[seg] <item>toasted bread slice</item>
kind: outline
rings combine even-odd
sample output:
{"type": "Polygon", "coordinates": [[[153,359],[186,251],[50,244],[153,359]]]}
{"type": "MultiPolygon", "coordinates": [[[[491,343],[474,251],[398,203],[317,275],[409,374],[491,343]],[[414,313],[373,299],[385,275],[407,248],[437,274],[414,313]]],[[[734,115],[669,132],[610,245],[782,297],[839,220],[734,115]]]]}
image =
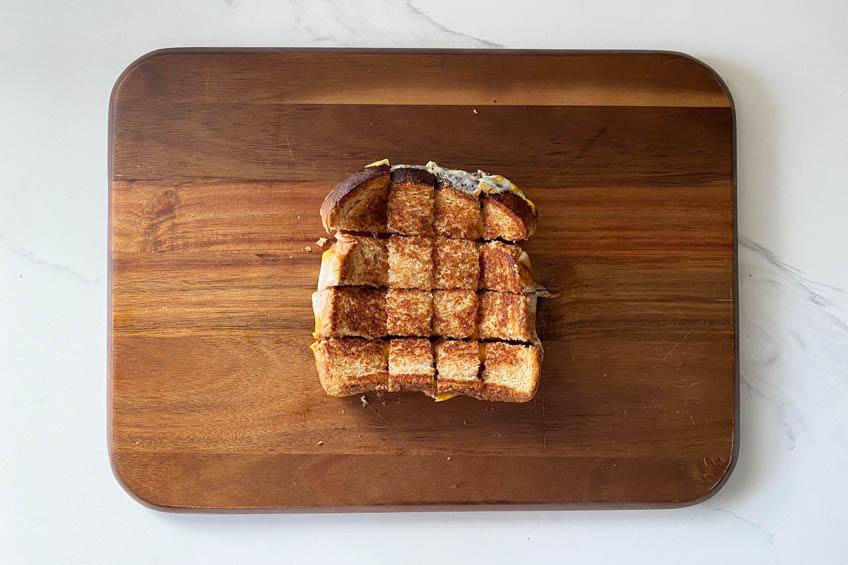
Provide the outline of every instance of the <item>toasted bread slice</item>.
{"type": "Polygon", "coordinates": [[[519,241],[528,239],[535,231],[537,219],[535,207],[531,202],[517,192],[505,191],[506,192],[487,194],[482,197],[482,215],[483,235],[484,239],[501,239],[509,241],[519,241]]]}
{"type": "Polygon", "coordinates": [[[431,333],[431,322],[433,313],[432,298],[432,292],[407,289],[388,289],[386,295],[387,333],[393,336],[410,336],[429,337],[431,333]]]}
{"type": "Polygon", "coordinates": [[[434,190],[434,182],[435,178],[432,173],[419,168],[403,167],[391,171],[391,183],[388,194],[387,215],[387,228],[389,232],[407,235],[419,235],[430,236],[433,232],[434,190]]]}
{"type": "Polygon", "coordinates": [[[478,259],[478,245],[474,240],[460,239],[438,238],[435,243],[434,254],[434,289],[477,289],[480,275],[480,263],[478,259]]]}
{"type": "Polygon", "coordinates": [[[454,338],[470,338],[475,337],[475,323],[477,318],[478,304],[478,298],[476,292],[472,290],[435,290],[433,294],[433,309],[432,332],[435,336],[454,338]]]}
{"type": "Polygon", "coordinates": [[[440,182],[435,190],[434,205],[434,230],[437,236],[466,239],[478,239],[482,233],[480,203],[477,195],[454,188],[447,182],[440,182]]]}
{"type": "Polygon", "coordinates": [[[518,294],[494,292],[481,292],[478,313],[478,334],[480,339],[519,341],[537,343],[538,339],[535,329],[536,299],[536,294],[518,294]]]}
{"type": "Polygon", "coordinates": [[[389,238],[388,245],[388,284],[390,288],[431,290],[433,285],[433,239],[424,237],[414,236],[409,237],[394,235],[389,238]]]}
{"type": "Polygon", "coordinates": [[[313,309],[315,317],[315,338],[325,338],[355,336],[374,339],[385,336],[387,332],[386,315],[386,291],[361,287],[334,287],[315,292],[312,296],[313,309]]]}
{"type": "Polygon", "coordinates": [[[480,247],[480,274],[479,289],[513,293],[534,293],[538,287],[533,279],[529,255],[516,245],[503,243],[498,241],[486,243],[480,247]]]}
{"type": "Polygon", "coordinates": [[[391,339],[389,349],[388,366],[389,370],[388,389],[393,392],[404,391],[419,391],[431,394],[435,394],[435,372],[432,345],[428,339],[415,338],[391,339]]]}
{"type": "Polygon", "coordinates": [[[334,286],[364,286],[385,287],[388,283],[388,255],[386,241],[372,237],[359,236],[337,233],[335,243],[323,253],[318,285],[318,290],[334,286]]]}
{"type": "Polygon", "coordinates": [[[495,401],[518,402],[526,402],[532,399],[538,388],[540,378],[542,359],[542,348],[538,345],[520,345],[501,342],[482,343],[484,359],[484,367],[482,372],[483,388],[480,398],[495,401]]]}
{"type": "Polygon", "coordinates": [[[313,351],[321,385],[328,395],[340,397],[372,391],[389,390],[388,357],[388,343],[357,338],[345,338],[343,339],[324,339],[314,342],[311,347],[313,351]]]}
{"type": "Polygon", "coordinates": [[[368,166],[354,173],[333,188],[323,202],[320,211],[324,228],[328,232],[339,230],[379,233],[386,232],[388,190],[390,182],[390,167],[387,163],[374,166],[368,166]]]}
{"type": "Polygon", "coordinates": [[[443,340],[434,342],[434,353],[437,373],[436,382],[436,393],[440,395],[447,394],[460,394],[472,396],[478,396],[482,390],[482,380],[478,377],[481,364],[480,351],[477,341],[443,340]]]}

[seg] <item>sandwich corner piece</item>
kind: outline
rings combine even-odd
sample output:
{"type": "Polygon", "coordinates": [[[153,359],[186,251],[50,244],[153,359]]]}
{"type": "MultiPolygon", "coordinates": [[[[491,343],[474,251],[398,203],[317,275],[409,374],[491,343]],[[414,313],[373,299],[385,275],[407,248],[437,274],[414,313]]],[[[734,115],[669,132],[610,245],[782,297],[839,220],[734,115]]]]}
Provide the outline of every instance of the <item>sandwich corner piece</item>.
{"type": "Polygon", "coordinates": [[[529,255],[517,244],[532,236],[537,226],[537,207],[514,183],[499,175],[444,168],[432,161],[424,165],[393,165],[385,158],[354,172],[330,191],[320,209],[323,226],[336,240],[324,253],[312,302],[315,319],[313,351],[320,383],[329,396],[348,396],[371,391],[422,392],[440,401],[462,395],[486,401],[528,402],[539,388],[543,351],[535,330],[537,297],[541,288],[533,279],[529,255]]]}

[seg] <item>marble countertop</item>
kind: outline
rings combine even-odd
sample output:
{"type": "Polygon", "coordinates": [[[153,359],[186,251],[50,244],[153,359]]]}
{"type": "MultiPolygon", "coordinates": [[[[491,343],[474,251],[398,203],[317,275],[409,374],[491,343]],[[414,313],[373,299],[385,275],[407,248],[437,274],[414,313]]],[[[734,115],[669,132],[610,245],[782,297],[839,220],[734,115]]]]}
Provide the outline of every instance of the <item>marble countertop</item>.
{"type": "Polygon", "coordinates": [[[387,561],[440,562],[479,560],[496,563],[548,557],[578,562],[682,563],[846,563],[848,451],[848,133],[848,4],[843,1],[748,3],[726,1],[568,2],[459,3],[444,0],[343,2],[333,1],[106,2],[54,3],[11,1],[0,7],[0,169],[3,173],[0,213],[0,373],[7,388],[0,397],[0,562],[13,563],[300,562],[307,559],[376,563],[387,561]],[[675,510],[513,511],[228,516],[164,514],[143,507],[126,495],[111,475],[106,452],[106,123],[110,88],[121,71],[142,53],[168,46],[301,46],[502,48],[666,49],[686,52],[709,63],[727,81],[737,108],[741,374],[741,449],[736,469],[722,490],[703,504],[675,510]]]}

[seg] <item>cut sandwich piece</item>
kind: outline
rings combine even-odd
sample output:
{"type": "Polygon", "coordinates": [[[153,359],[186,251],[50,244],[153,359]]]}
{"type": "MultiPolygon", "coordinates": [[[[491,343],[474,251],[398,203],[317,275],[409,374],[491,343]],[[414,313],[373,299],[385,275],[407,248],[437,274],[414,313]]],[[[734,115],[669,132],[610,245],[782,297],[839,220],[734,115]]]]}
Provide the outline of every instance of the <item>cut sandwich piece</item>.
{"type": "Polygon", "coordinates": [[[435,243],[434,256],[434,289],[477,289],[480,275],[480,262],[478,258],[478,245],[474,240],[460,239],[438,238],[435,243]]]}
{"type": "Polygon", "coordinates": [[[436,382],[436,395],[455,395],[460,394],[472,396],[478,396],[482,388],[482,380],[478,377],[481,363],[480,352],[477,341],[446,340],[442,339],[434,342],[434,353],[437,373],[436,382]]]}
{"type": "Polygon", "coordinates": [[[433,239],[419,236],[407,236],[392,235],[388,241],[388,286],[392,288],[431,290],[433,285],[433,239]]]}
{"type": "Polygon", "coordinates": [[[533,398],[538,388],[540,378],[542,359],[542,348],[538,345],[520,345],[501,342],[482,343],[484,368],[482,372],[483,388],[481,398],[493,401],[520,402],[527,402],[533,398]]]}
{"type": "Polygon", "coordinates": [[[538,286],[533,279],[529,255],[516,245],[496,241],[486,243],[480,247],[480,276],[479,289],[513,293],[534,293],[538,286]]]}
{"type": "Polygon", "coordinates": [[[388,192],[390,181],[390,166],[385,161],[359,170],[334,187],[324,200],[320,211],[324,228],[328,232],[339,230],[375,233],[382,233],[386,231],[387,220],[386,216],[388,192]]]}
{"type": "Polygon", "coordinates": [[[427,339],[415,338],[405,338],[390,340],[388,363],[389,376],[388,381],[388,389],[393,392],[404,391],[420,391],[431,395],[435,393],[435,375],[433,351],[431,342],[427,339]]]}
{"type": "Polygon", "coordinates": [[[315,317],[315,338],[325,338],[355,336],[374,339],[385,336],[387,332],[386,299],[386,291],[361,287],[334,287],[315,292],[312,296],[313,309],[315,317]]]}
{"type": "Polygon", "coordinates": [[[387,333],[393,336],[410,336],[429,337],[431,333],[431,322],[433,313],[432,296],[431,291],[425,291],[406,289],[387,289],[386,297],[387,333]]]}
{"type": "Polygon", "coordinates": [[[528,239],[534,232],[536,227],[537,215],[534,204],[516,189],[495,193],[485,194],[482,198],[482,213],[483,235],[484,239],[501,239],[509,241],[519,241],[528,239]]]}
{"type": "Polygon", "coordinates": [[[448,181],[437,181],[434,200],[434,232],[439,236],[452,238],[471,239],[478,239],[482,233],[480,206],[479,198],[476,194],[455,188],[448,181]]]}
{"type": "Polygon", "coordinates": [[[432,331],[433,335],[452,338],[469,338],[476,337],[475,333],[478,308],[478,296],[474,290],[435,290],[433,294],[433,310],[432,331]]]}
{"type": "Polygon", "coordinates": [[[536,302],[537,298],[535,294],[516,294],[485,291],[480,294],[478,314],[478,331],[479,339],[518,341],[537,343],[538,339],[535,328],[536,302]]]}
{"type": "Polygon", "coordinates": [[[432,235],[433,231],[434,191],[434,175],[422,168],[408,167],[400,167],[391,171],[391,183],[388,194],[387,215],[387,228],[389,232],[407,235],[432,235]]]}
{"type": "Polygon", "coordinates": [[[388,342],[374,341],[357,338],[345,338],[343,339],[325,339],[314,342],[312,346],[321,385],[328,395],[340,397],[372,391],[384,391],[389,389],[388,355],[388,342]]]}
{"type": "Polygon", "coordinates": [[[386,242],[378,238],[337,233],[335,243],[323,253],[318,285],[318,290],[334,286],[364,286],[385,287],[388,283],[388,255],[386,242]]]}

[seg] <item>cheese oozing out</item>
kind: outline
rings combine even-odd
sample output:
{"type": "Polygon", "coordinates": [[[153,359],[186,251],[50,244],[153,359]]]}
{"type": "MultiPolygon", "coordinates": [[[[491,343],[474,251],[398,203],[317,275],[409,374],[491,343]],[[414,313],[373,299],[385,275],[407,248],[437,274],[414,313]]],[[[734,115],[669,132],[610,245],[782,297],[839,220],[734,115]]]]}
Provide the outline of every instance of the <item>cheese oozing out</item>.
{"type": "MultiPolygon", "coordinates": [[[[475,195],[484,194],[497,194],[507,192],[513,192],[528,204],[535,215],[536,211],[535,204],[513,183],[501,175],[491,175],[481,170],[474,173],[459,169],[449,169],[439,166],[435,161],[430,161],[425,165],[415,165],[405,164],[391,165],[391,171],[404,168],[427,170],[443,181],[447,181],[453,188],[475,195]]],[[[387,158],[366,165],[366,168],[391,164],[387,158]]]]}

